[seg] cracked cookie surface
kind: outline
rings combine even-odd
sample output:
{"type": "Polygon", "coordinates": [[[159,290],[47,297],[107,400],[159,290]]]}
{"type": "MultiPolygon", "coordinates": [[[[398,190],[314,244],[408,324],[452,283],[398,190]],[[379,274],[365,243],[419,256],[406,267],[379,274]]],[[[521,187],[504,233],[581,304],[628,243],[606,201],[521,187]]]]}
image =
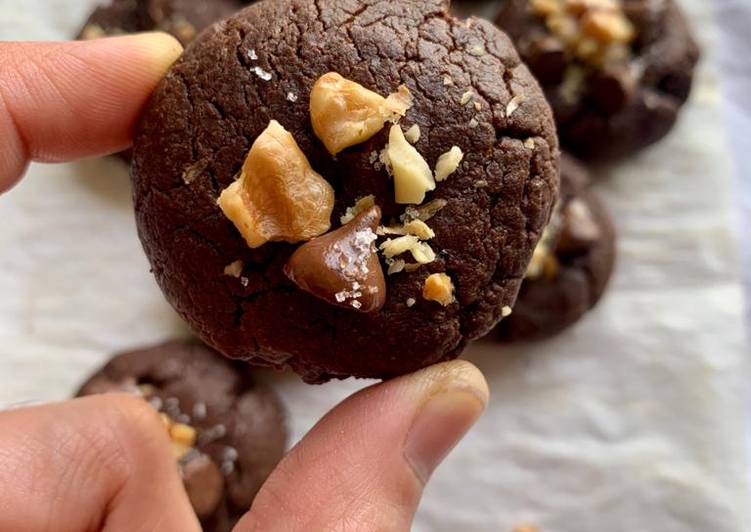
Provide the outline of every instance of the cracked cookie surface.
{"type": "Polygon", "coordinates": [[[138,230],[157,280],[170,302],[204,340],[228,356],[274,367],[290,367],[310,383],[351,376],[387,378],[458,356],[468,342],[488,332],[500,320],[503,307],[512,304],[536,244],[548,220],[558,189],[558,149],[551,112],[539,87],[504,34],[487,21],[451,18],[443,1],[280,0],[257,3],[201,35],[173,67],[148,104],[136,136],[132,173],[138,230]],[[388,94],[404,83],[415,100],[401,123],[405,130],[417,123],[420,134],[415,146],[431,167],[456,144],[465,153],[461,166],[426,198],[445,200],[446,205],[427,222],[436,234],[430,242],[437,259],[423,267],[387,276],[387,302],[378,312],[367,314],[333,306],[297,288],[283,273],[283,266],[297,246],[273,242],[251,250],[215,203],[221,191],[233,182],[251,145],[272,119],[279,121],[293,136],[315,170],[328,180],[337,195],[331,228],[359,198],[373,194],[385,224],[403,214],[406,206],[394,202],[394,183],[377,159],[388,138],[388,129],[332,158],[313,132],[309,117],[309,94],[318,77],[332,70],[380,94],[388,94]],[[421,298],[425,278],[435,273],[448,273],[455,284],[455,301],[446,307],[421,298]]]}
{"type": "Polygon", "coordinates": [[[549,251],[554,263],[553,272],[542,272],[535,278],[528,278],[522,285],[513,313],[499,324],[494,336],[502,341],[527,341],[544,339],[561,332],[577,322],[598,303],[606,289],[615,265],[616,255],[616,231],[611,215],[600,198],[590,187],[589,173],[576,159],[564,153],[561,158],[561,197],[550,227],[558,233],[550,238],[553,242],[549,251]],[[560,227],[566,224],[567,207],[571,208],[573,202],[577,202],[575,213],[579,215],[589,227],[582,227],[582,219],[578,221],[580,239],[571,238],[571,229],[560,227]]]}

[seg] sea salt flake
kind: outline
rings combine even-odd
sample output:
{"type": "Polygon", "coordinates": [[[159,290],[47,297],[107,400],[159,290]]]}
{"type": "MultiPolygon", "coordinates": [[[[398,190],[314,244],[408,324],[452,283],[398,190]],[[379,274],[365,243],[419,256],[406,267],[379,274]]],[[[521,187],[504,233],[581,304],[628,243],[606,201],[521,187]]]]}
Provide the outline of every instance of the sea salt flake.
{"type": "Polygon", "coordinates": [[[256,66],[251,69],[261,80],[265,81],[269,81],[273,78],[271,73],[266,71],[260,67],[256,66]]]}
{"type": "Polygon", "coordinates": [[[297,102],[298,100],[298,95],[293,92],[288,92],[287,95],[287,100],[293,103],[297,102]]]}

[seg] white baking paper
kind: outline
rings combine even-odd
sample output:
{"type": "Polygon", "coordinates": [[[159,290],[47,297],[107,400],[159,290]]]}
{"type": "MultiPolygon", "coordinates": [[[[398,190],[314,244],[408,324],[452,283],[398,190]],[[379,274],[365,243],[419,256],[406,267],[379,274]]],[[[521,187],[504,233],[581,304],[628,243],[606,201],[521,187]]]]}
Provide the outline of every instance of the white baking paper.
{"type": "MultiPolygon", "coordinates": [[[[749,529],[744,450],[744,407],[742,393],[747,376],[742,328],[742,298],[731,221],[731,178],[727,143],[721,117],[710,1],[684,0],[705,51],[694,96],[674,133],[658,146],[616,168],[597,170],[603,180],[597,185],[613,208],[620,230],[620,260],[612,288],[602,304],[576,328],[549,342],[506,349],[481,341],[466,355],[487,374],[493,394],[487,414],[432,478],[413,528],[419,531],[511,532],[513,526],[527,522],[545,532],[743,532],[749,529]]],[[[113,351],[140,346],[187,332],[158,292],[135,234],[126,169],[116,160],[91,160],[67,165],[33,166],[24,182],[0,199],[0,406],[27,401],[63,399],[113,351]]],[[[74,34],[93,2],[77,0],[0,0],[0,39],[60,39],[74,34]]],[[[291,428],[296,441],[327,409],[366,382],[346,381],[320,386],[305,386],[293,375],[262,374],[277,385],[290,410],[291,428]]]]}

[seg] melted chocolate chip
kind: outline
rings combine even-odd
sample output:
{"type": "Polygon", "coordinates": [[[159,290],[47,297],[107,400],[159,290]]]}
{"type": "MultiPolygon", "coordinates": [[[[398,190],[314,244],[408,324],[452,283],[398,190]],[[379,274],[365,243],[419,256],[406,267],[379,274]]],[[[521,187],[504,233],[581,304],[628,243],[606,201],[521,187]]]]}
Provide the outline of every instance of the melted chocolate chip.
{"type": "Polygon", "coordinates": [[[284,269],[286,276],[304,290],[332,304],[365,312],[373,312],[379,310],[385,302],[386,296],[385,280],[374,244],[376,237],[375,232],[381,220],[381,209],[377,206],[373,206],[357,215],[351,222],[336,230],[310,241],[303,245],[291,256],[284,269]]]}
{"type": "Polygon", "coordinates": [[[202,519],[212,514],[221,500],[224,489],[224,480],[219,469],[212,459],[206,455],[200,454],[190,459],[182,465],[182,472],[184,485],[191,503],[197,515],[202,519]]]}

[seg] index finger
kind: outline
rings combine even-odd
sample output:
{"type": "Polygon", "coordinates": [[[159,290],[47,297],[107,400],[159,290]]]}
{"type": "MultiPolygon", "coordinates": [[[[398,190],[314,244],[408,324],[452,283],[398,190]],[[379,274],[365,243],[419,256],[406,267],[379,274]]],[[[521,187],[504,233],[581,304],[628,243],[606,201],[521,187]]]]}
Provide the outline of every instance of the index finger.
{"type": "Polygon", "coordinates": [[[159,32],[83,42],[41,43],[0,43],[0,139],[0,194],[19,179],[30,161],[57,162],[122,150],[129,145],[137,116],[156,85],[182,51],[180,44],[171,36],[159,32]]]}

